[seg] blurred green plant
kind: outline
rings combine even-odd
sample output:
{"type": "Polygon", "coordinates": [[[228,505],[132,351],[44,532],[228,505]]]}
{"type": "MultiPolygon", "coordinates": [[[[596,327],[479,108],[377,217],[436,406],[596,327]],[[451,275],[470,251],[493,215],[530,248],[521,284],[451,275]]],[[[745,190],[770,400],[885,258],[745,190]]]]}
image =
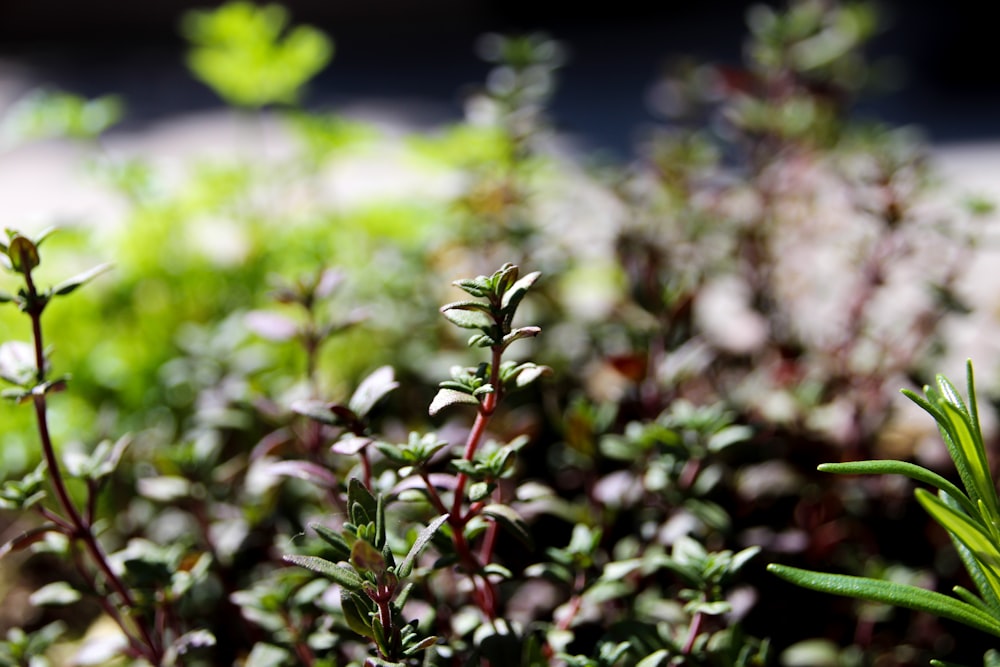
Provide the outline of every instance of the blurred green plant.
{"type": "Polygon", "coordinates": [[[213,10],[193,10],[184,15],[182,31],[193,47],[188,56],[188,65],[196,77],[210,87],[228,103],[238,107],[259,108],[273,104],[294,104],[300,99],[303,86],[328,64],[333,54],[333,43],[324,33],[312,27],[301,25],[288,29],[288,10],[277,4],[258,5],[248,2],[228,2],[213,10]]]}

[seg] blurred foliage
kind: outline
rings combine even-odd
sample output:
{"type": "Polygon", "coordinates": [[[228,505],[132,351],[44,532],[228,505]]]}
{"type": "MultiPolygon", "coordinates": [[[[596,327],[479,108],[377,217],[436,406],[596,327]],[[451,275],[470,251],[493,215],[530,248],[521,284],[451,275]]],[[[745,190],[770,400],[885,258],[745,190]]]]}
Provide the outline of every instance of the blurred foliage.
{"type": "MultiPolygon", "coordinates": [[[[857,610],[820,601],[765,574],[765,558],[811,569],[880,573],[938,588],[957,576],[902,485],[814,476],[818,461],[874,457],[904,438],[904,458],[917,458],[919,433],[900,428],[892,397],[898,387],[922,383],[950,350],[944,325],[973,311],[957,287],[991,203],[929,207],[941,193],[922,145],[909,131],[856,123],[852,108],[876,75],[863,50],[879,26],[870,4],[795,0],[786,9],[752,8],[743,67],[677,60],[651,88],[654,115],[630,163],[612,165],[563,151],[547,109],[570,51],[548,35],[485,35],[475,47],[491,69],[466,99],[466,119],[440,130],[387,139],[375,126],[305,106],[307,84],[333,57],[332,41],[309,26],[292,26],[283,7],[236,2],[189,13],[182,24],[192,73],[233,107],[256,110],[254,132],[289,149],[272,153],[243,145],[228,158],[194,158],[177,174],[147,155],[123,158],[105,147],[125,104],[115,97],[88,100],[62,93],[35,93],[7,110],[1,124],[10,143],[62,137],[89,151],[88,176],[119,199],[123,220],[67,227],[45,239],[31,273],[42,292],[82,275],[90,284],[45,308],[46,373],[68,378],[68,391],[45,396],[50,434],[71,498],[95,519],[78,530],[52,531],[54,503],[31,410],[13,405],[0,407],[5,601],[38,589],[33,605],[4,604],[0,661],[36,665],[61,648],[104,665],[123,647],[95,630],[114,617],[98,560],[80,561],[81,535],[93,534],[134,598],[124,606],[151,629],[153,653],[164,665],[458,664],[601,665],[925,664],[929,658],[977,660],[986,647],[955,629],[872,605],[857,610]],[[397,160],[420,181],[414,190],[345,188],[341,169],[353,162],[397,160]]],[[[33,393],[38,369],[21,365],[35,330],[9,305],[0,311],[5,337],[0,363],[21,399],[33,393]]],[[[24,275],[10,241],[3,300],[16,300],[24,275]]]]}

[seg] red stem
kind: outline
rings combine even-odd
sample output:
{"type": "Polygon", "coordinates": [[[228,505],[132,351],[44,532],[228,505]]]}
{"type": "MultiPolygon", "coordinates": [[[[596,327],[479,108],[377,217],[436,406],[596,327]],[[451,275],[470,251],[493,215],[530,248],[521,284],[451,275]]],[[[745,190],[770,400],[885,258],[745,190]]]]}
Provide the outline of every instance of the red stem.
{"type": "MultiPolygon", "coordinates": [[[[44,393],[33,393],[32,397],[43,455],[49,472],[49,479],[61,507],[72,525],[71,537],[81,540],[92,560],[111,588],[121,599],[123,604],[131,609],[135,609],[135,601],[129,590],[111,568],[107,557],[92,531],[90,522],[83,517],[72,500],[65,483],[54,449],[47,422],[47,401],[44,393]]],[[[27,311],[31,319],[34,345],[37,385],[45,383],[45,363],[41,316],[45,304],[40,300],[29,270],[24,272],[30,307],[27,311]]],[[[163,654],[143,623],[133,618],[144,645],[142,654],[158,665],[163,654]]],[[[123,618],[115,616],[127,636],[132,636],[123,618]]]]}

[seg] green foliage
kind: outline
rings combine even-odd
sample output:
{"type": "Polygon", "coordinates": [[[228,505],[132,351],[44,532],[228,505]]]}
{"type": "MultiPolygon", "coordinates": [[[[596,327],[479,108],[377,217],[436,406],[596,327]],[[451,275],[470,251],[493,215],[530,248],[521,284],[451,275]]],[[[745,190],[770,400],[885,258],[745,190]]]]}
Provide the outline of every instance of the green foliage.
{"type": "Polygon", "coordinates": [[[976,589],[975,593],[957,585],[953,597],[913,586],[868,578],[812,572],[772,563],[767,569],[779,576],[807,588],[915,609],[960,622],[996,636],[1000,636],[1000,554],[997,530],[1000,523],[996,489],[988,463],[980,423],[972,366],[970,361],[967,365],[967,403],[952,383],[946,377],[938,376],[936,387],[926,386],[922,397],[908,390],[903,392],[935,419],[963,485],[964,491],[939,475],[916,465],[892,461],[867,461],[819,466],[822,471],[844,474],[902,474],[937,488],[937,496],[921,488],[914,492],[918,501],[935,521],[948,532],[976,589]]]}
{"type": "Polygon", "coordinates": [[[21,99],[5,113],[0,132],[11,144],[42,139],[65,138],[80,140],[94,140],[120,121],[124,113],[123,101],[117,96],[105,96],[89,100],[68,93],[37,89],[21,99]]]}
{"type": "MultiPolygon", "coordinates": [[[[846,113],[872,72],[860,52],[875,28],[869,7],[801,0],[783,10],[753,9],[745,69],[681,63],[662,83],[668,125],[653,130],[630,165],[595,164],[554,150],[547,110],[569,51],[544,35],[486,35],[477,47],[492,70],[468,101],[469,118],[434,133],[413,133],[390,145],[405,168],[448,186],[366,195],[341,189],[336,168],[386,140],[370,125],[311,108],[256,116],[289,132],[288,151],[263,161],[252,145],[230,157],[194,160],[169,174],[150,157],[93,159],[88,174],[119,198],[125,220],[76,233],[6,233],[0,254],[6,273],[0,367],[10,405],[4,407],[0,596],[28,595],[31,605],[3,604],[20,629],[0,644],[0,661],[40,665],[72,652],[135,665],[551,665],[748,667],[792,661],[803,625],[758,577],[757,556],[800,558],[807,566],[896,568],[856,546],[881,540],[877,526],[900,502],[874,503],[869,486],[814,481],[795,466],[830,450],[877,451],[892,410],[881,389],[904,374],[920,378],[942,346],[937,308],[969,312],[954,290],[964,250],[923,270],[933,299],[885,328],[878,315],[898,263],[943,240],[941,223],[921,214],[931,180],[919,145],[906,132],[853,128],[846,113]],[[848,207],[830,214],[861,227],[837,276],[788,276],[786,263],[812,244],[831,183],[848,207]],[[823,329],[797,311],[791,284],[813,303],[826,303],[827,288],[846,285],[842,329],[823,329]],[[721,331],[704,317],[720,284],[734,286],[721,331]],[[90,636],[108,622],[119,629],[108,639],[90,636]],[[858,515],[828,523],[838,506],[858,515]]],[[[898,473],[940,492],[916,498],[950,532],[976,586],[951,598],[925,589],[776,567],[810,585],[941,613],[992,633],[998,604],[997,501],[985,459],[975,403],[941,382],[918,402],[941,423],[962,484],[904,460],[836,464],[835,473],[898,473]]],[[[331,40],[311,28],[291,26],[284,8],[236,2],[190,13],[184,23],[191,71],[233,106],[295,106],[332,54],[331,40]]],[[[100,139],[122,114],[117,98],[90,100],[50,93],[24,99],[2,122],[12,138],[100,139]]],[[[823,645],[836,660],[907,661],[943,635],[885,622],[889,611],[861,609],[854,646],[823,645]]],[[[804,615],[841,633],[854,621],[833,605],[804,615]]],[[[969,200],[969,216],[989,216],[988,202],[969,200]]]]}
{"type": "Polygon", "coordinates": [[[248,2],[229,2],[214,10],[196,10],[186,14],[182,26],[184,34],[193,46],[188,57],[188,64],[194,74],[230,104],[241,107],[257,108],[272,104],[295,104],[300,97],[303,86],[329,63],[333,53],[332,41],[321,32],[308,26],[297,26],[286,31],[288,20],[287,10],[278,5],[258,6],[248,2]]]}

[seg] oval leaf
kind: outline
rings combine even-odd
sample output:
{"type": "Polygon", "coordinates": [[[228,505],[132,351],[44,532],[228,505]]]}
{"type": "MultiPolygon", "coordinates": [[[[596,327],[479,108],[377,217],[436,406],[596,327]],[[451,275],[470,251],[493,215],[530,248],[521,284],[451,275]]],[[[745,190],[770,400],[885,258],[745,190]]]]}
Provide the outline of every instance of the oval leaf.
{"type": "Polygon", "coordinates": [[[429,415],[434,416],[447,407],[458,404],[467,404],[479,406],[479,401],[472,395],[452,389],[447,388],[443,388],[438,391],[429,408],[429,415]]]}

